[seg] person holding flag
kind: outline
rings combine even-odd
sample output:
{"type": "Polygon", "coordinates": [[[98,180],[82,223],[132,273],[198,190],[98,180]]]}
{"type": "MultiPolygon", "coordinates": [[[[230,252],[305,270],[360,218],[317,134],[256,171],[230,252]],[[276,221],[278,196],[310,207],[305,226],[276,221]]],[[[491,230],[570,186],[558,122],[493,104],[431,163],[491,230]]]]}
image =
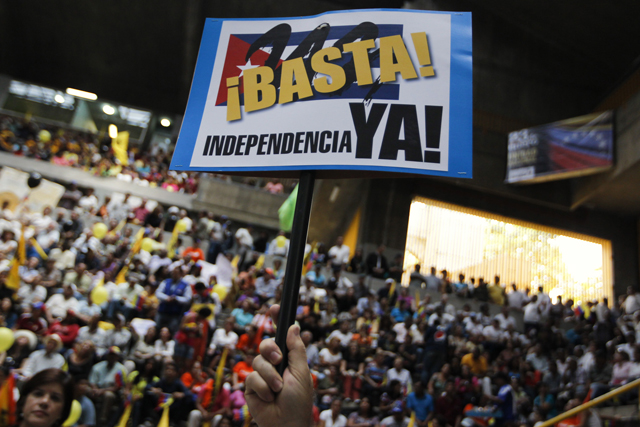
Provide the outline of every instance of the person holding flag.
{"type": "Polygon", "coordinates": [[[178,366],[173,362],[169,361],[164,363],[164,370],[160,380],[151,383],[147,385],[141,413],[147,415],[144,426],[148,426],[169,427],[169,423],[173,424],[185,419],[187,415],[188,404],[193,401],[193,396],[187,387],[183,384],[178,375],[179,371],[178,366]]]}

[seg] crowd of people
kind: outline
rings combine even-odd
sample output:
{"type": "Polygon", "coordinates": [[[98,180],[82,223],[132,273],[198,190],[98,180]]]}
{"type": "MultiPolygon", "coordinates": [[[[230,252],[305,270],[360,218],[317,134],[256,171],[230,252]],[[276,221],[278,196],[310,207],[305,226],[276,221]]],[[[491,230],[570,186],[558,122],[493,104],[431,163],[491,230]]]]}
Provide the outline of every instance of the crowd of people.
{"type": "MultiPolygon", "coordinates": [[[[275,324],[268,311],[281,301],[285,259],[290,245],[284,232],[271,237],[205,211],[195,215],[173,208],[148,211],[146,201],[134,207],[128,199],[98,201],[92,191],[71,187],[56,207],[37,212],[1,210],[0,215],[0,326],[13,330],[14,344],[1,354],[0,388],[15,379],[16,391],[40,375],[61,368],[74,380],[74,397],[83,409],[76,426],[115,426],[126,414],[132,427],[156,425],[167,406],[171,425],[242,427],[251,422],[243,390],[263,340],[274,336],[275,324]],[[14,265],[22,259],[18,284],[13,279],[14,265]],[[97,222],[107,226],[103,233],[92,225],[97,222]]],[[[482,425],[488,418],[503,426],[532,426],[640,376],[640,294],[633,288],[610,305],[606,300],[577,308],[560,300],[553,303],[541,288],[534,296],[514,288],[507,293],[497,276],[492,284],[450,280],[445,271],[423,275],[416,265],[407,286],[399,285],[404,273],[401,254],[388,263],[383,244],[365,257],[360,249],[352,253],[340,237],[332,247],[308,245],[296,317],[315,389],[313,412],[316,427],[452,427],[482,425]],[[490,303],[500,305],[500,313],[492,317],[490,303]]],[[[597,413],[586,412],[568,425],[598,425],[597,413]]],[[[623,394],[621,402],[638,397],[623,394]]]]}
{"type": "Polygon", "coordinates": [[[191,194],[196,193],[198,186],[198,173],[169,171],[172,153],[161,149],[140,151],[133,147],[129,152],[129,160],[126,165],[117,160],[112,149],[110,136],[105,135],[101,138],[99,134],[40,123],[35,120],[27,120],[7,115],[0,115],[0,150],[17,155],[49,162],[57,165],[78,168],[103,177],[113,177],[147,187],[159,187],[170,191],[191,194]]]}
{"type": "MultiPolygon", "coordinates": [[[[159,147],[154,147],[150,150],[139,150],[134,145],[129,151],[129,158],[126,166],[119,161],[112,150],[111,139],[107,134],[102,138],[97,134],[86,131],[72,130],[67,128],[40,123],[36,120],[27,120],[4,114],[0,114],[0,150],[16,155],[50,162],[57,165],[78,168],[102,177],[112,177],[144,187],[159,187],[171,192],[194,194],[198,191],[200,173],[169,171],[172,152],[159,147]]],[[[248,185],[257,186],[273,194],[289,193],[293,188],[288,182],[286,186],[277,179],[263,180],[248,178],[242,182],[248,185]]],[[[211,176],[221,180],[230,181],[231,177],[227,175],[211,174],[211,176]]]]}

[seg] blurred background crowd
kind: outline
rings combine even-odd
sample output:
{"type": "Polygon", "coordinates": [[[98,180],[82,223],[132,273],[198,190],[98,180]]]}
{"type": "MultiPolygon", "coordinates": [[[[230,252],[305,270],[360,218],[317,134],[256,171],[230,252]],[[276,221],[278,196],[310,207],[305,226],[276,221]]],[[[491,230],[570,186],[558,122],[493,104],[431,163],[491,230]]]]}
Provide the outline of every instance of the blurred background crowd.
{"type": "MultiPolygon", "coordinates": [[[[280,300],[289,242],[284,231],[273,237],[205,211],[192,214],[176,207],[147,209],[148,201],[129,198],[99,201],[92,190],[70,185],[57,206],[37,214],[21,208],[0,212],[0,306],[1,344],[2,382],[14,377],[17,385],[44,369],[54,367],[68,370],[75,380],[83,414],[77,425],[117,425],[128,408],[130,425],[155,425],[161,414],[159,400],[171,397],[171,423],[245,425],[249,420],[242,387],[262,339],[273,336],[275,326],[266,311],[280,300]]],[[[344,426],[470,426],[490,418],[502,425],[533,425],[640,376],[640,295],[631,289],[611,304],[605,300],[574,306],[572,301],[552,300],[541,290],[534,293],[505,288],[498,275],[489,283],[482,278],[451,280],[445,270],[422,274],[419,264],[413,267],[407,287],[400,284],[403,272],[402,255],[387,261],[384,244],[365,256],[357,249],[353,257],[340,237],[334,244],[308,243],[297,314],[316,388],[315,419],[319,427],[344,426]]],[[[576,424],[598,416],[586,413],[576,424]]],[[[624,394],[619,402],[638,398],[624,394]]]]}

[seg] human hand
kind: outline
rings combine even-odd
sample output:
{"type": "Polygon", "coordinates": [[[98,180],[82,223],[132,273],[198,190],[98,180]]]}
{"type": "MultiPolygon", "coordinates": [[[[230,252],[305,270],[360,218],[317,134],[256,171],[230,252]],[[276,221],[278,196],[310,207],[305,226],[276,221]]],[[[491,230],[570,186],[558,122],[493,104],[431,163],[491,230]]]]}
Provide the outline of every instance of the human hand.
{"type": "MultiPolygon", "coordinates": [[[[312,411],[313,383],[307,362],[305,346],[301,339],[299,326],[293,324],[288,331],[286,343],[288,350],[289,363],[282,378],[274,367],[282,361],[282,353],[273,339],[263,340],[260,346],[260,354],[253,362],[254,371],[247,378],[245,382],[246,389],[245,396],[250,413],[260,427],[310,427],[312,423],[312,411]]],[[[280,307],[274,304],[270,310],[271,319],[277,319],[280,307]]]]}

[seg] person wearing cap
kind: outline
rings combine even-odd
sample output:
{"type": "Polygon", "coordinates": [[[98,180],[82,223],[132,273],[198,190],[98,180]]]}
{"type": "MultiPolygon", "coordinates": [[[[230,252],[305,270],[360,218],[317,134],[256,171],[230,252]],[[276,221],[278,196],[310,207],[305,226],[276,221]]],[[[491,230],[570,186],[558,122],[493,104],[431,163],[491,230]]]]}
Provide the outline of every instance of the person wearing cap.
{"type": "Polygon", "coordinates": [[[98,415],[99,425],[105,425],[109,418],[113,405],[116,401],[118,390],[123,386],[123,382],[126,375],[126,370],[124,366],[120,361],[121,353],[120,348],[113,346],[108,349],[106,359],[94,365],[89,376],[89,382],[92,388],[91,395],[99,408],[98,415]]]}
{"type": "Polygon", "coordinates": [[[34,352],[30,355],[21,371],[22,376],[28,378],[45,369],[52,368],[62,369],[65,364],[65,359],[59,352],[62,348],[63,344],[61,339],[57,334],[53,334],[44,338],[44,349],[38,350],[34,352]]]}
{"type": "MultiPolygon", "coordinates": [[[[409,425],[410,419],[405,415],[405,411],[401,402],[397,402],[390,411],[391,415],[388,416],[381,421],[380,424],[381,427],[406,427],[409,425]]],[[[426,423],[421,423],[421,419],[417,419],[417,425],[420,427],[426,426],[426,423]]]]}
{"type": "Polygon", "coordinates": [[[395,306],[397,300],[398,294],[397,290],[393,289],[393,286],[395,282],[393,279],[389,278],[385,280],[384,286],[379,289],[377,293],[378,298],[379,302],[386,298],[390,307],[395,306]]]}
{"type": "Polygon", "coordinates": [[[14,331],[14,343],[11,348],[6,351],[6,358],[12,358],[15,368],[22,366],[23,362],[28,358],[35,349],[38,344],[38,338],[34,333],[28,330],[21,330],[14,331]]]}

